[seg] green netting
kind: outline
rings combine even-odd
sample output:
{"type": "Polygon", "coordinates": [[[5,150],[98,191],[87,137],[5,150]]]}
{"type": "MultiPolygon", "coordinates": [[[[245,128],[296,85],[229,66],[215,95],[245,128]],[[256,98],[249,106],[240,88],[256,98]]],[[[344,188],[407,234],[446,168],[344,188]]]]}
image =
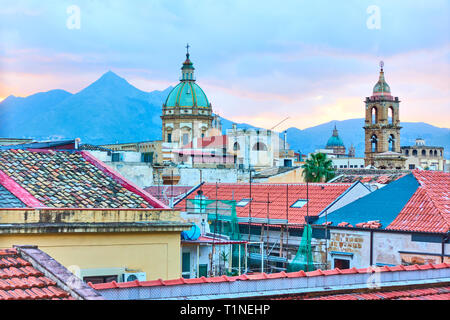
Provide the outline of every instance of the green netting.
{"type": "Polygon", "coordinates": [[[305,225],[300,245],[297,254],[288,266],[287,269],[288,272],[294,272],[302,270],[305,271],[312,271],[315,269],[314,267],[311,248],[312,229],[310,224],[305,225]]]}
{"type": "MultiPolygon", "coordinates": [[[[239,226],[236,213],[236,200],[213,200],[198,198],[196,199],[187,199],[187,211],[194,213],[202,213],[207,215],[211,233],[215,233],[227,236],[231,240],[241,240],[241,235],[239,230],[239,226]]],[[[241,244],[232,244],[232,267],[237,268],[239,264],[239,258],[241,261],[241,268],[243,265],[243,260],[245,256],[245,251],[241,244]],[[241,246],[240,255],[239,252],[239,246],[241,246]]]]}

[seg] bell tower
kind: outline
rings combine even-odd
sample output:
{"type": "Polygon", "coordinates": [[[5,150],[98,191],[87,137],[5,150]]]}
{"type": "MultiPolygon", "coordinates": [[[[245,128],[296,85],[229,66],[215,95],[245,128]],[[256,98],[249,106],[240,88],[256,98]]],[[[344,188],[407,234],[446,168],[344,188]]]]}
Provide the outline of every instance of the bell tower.
{"type": "Polygon", "coordinates": [[[386,83],[384,73],[384,64],[381,60],[379,79],[374,87],[372,96],[366,97],[365,104],[365,126],[363,127],[365,131],[365,166],[371,165],[379,169],[403,169],[405,160],[401,155],[400,142],[400,131],[399,106],[400,102],[398,97],[392,97],[389,85],[386,83]]]}

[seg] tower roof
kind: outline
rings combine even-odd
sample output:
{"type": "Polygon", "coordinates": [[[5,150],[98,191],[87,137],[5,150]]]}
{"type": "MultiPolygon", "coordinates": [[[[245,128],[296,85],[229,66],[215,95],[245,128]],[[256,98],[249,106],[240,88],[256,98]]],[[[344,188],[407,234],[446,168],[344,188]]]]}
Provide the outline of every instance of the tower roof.
{"type": "Polygon", "coordinates": [[[380,63],[380,73],[378,82],[376,84],[373,89],[373,95],[376,96],[391,96],[390,86],[386,83],[384,75],[384,69],[383,71],[384,64],[382,60],[380,63]]]}
{"type": "Polygon", "coordinates": [[[174,87],[167,97],[164,106],[167,107],[191,107],[195,106],[198,107],[211,108],[211,105],[208,100],[206,95],[202,89],[195,82],[194,71],[195,69],[191,60],[190,59],[189,49],[190,45],[187,45],[186,59],[183,63],[181,68],[182,74],[180,81],[178,85],[174,87]]]}
{"type": "Polygon", "coordinates": [[[332,136],[329,139],[326,146],[327,148],[329,147],[333,147],[344,146],[344,144],[341,138],[339,137],[337,127],[336,129],[336,125],[335,125],[332,136]]]}

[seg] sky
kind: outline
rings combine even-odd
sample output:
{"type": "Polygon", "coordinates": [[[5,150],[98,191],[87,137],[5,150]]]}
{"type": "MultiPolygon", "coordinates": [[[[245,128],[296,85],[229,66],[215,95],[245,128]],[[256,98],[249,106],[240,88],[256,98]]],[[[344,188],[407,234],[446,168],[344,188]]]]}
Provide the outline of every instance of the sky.
{"type": "Polygon", "coordinates": [[[379,73],[379,62],[383,59],[386,80],[391,88],[392,95],[400,97],[400,121],[429,123],[439,127],[450,127],[450,0],[390,0],[383,1],[349,0],[342,1],[326,0],[306,1],[294,0],[272,1],[257,0],[135,0],[131,1],[117,0],[0,0],[0,101],[10,95],[25,97],[38,92],[61,89],[76,93],[96,80],[109,69],[143,91],[162,90],[179,82],[181,64],[185,60],[186,42],[190,45],[190,57],[194,64],[197,82],[202,87],[216,112],[221,116],[239,123],[243,122],[270,129],[286,118],[276,129],[281,130],[294,127],[302,129],[330,121],[364,117],[364,99],[371,94],[379,73]]]}

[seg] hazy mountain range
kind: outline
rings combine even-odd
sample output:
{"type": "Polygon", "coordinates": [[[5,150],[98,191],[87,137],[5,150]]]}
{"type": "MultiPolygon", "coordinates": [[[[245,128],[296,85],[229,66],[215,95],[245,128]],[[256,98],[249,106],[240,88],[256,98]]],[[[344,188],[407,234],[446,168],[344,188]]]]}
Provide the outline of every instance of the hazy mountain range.
{"type": "MultiPolygon", "coordinates": [[[[145,92],[136,88],[110,70],[89,86],[75,94],[62,90],[53,90],[32,95],[25,98],[10,96],[0,103],[0,137],[17,138],[32,138],[38,140],[53,140],[81,138],[82,143],[102,144],[157,140],[161,138],[161,106],[172,87],[159,91],[145,92]]],[[[291,148],[305,154],[324,147],[336,123],[339,134],[348,149],[352,143],[355,147],[357,156],[363,156],[364,148],[363,118],[329,122],[302,130],[292,127],[287,130],[287,138],[291,148]]],[[[450,129],[437,127],[424,123],[401,122],[401,145],[412,145],[417,137],[425,138],[427,145],[441,146],[445,147],[445,157],[450,158],[450,129]]],[[[232,121],[222,118],[223,131],[231,127],[232,121]]],[[[242,128],[252,128],[251,124],[237,124],[242,128]]]]}

